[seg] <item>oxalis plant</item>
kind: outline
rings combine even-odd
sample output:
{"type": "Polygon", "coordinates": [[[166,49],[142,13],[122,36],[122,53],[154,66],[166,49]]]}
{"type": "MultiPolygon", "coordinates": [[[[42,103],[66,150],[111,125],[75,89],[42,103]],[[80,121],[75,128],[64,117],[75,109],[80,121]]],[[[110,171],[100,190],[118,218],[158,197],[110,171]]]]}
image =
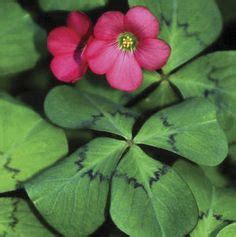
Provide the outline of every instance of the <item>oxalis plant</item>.
{"type": "Polygon", "coordinates": [[[45,237],[54,236],[77,237],[93,236],[112,237],[124,236],[141,237],[236,237],[236,193],[231,176],[221,171],[226,166],[235,169],[236,149],[236,52],[231,50],[214,52],[208,47],[220,36],[223,26],[220,10],[215,0],[130,0],[126,1],[86,0],[57,0],[19,1],[0,1],[0,191],[0,237],[45,237]]]}

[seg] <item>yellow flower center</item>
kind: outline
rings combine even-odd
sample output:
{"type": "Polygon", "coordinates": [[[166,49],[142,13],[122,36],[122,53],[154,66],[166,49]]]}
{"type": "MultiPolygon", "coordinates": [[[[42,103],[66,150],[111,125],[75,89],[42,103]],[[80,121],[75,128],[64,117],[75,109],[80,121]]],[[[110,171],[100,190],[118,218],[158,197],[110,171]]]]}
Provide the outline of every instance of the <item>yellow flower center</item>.
{"type": "Polygon", "coordinates": [[[124,51],[134,51],[136,48],[137,43],[137,39],[132,33],[126,32],[119,35],[118,40],[118,44],[120,49],[124,51]]]}

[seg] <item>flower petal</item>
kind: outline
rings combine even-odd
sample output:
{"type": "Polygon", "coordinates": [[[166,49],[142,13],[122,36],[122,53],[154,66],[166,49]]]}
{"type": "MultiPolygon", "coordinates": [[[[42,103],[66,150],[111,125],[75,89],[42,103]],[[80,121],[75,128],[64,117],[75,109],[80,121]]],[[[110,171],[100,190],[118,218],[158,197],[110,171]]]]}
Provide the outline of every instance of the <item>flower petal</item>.
{"type": "Polygon", "coordinates": [[[132,53],[128,53],[120,52],[113,66],[108,72],[106,75],[109,83],[112,87],[121,90],[131,92],[135,90],[141,85],[143,77],[141,69],[132,53]]]}
{"type": "Polygon", "coordinates": [[[80,37],[86,36],[89,32],[90,28],[91,28],[92,24],[89,17],[84,13],[82,12],[77,11],[73,11],[68,15],[67,22],[68,27],[69,27],[75,31],[80,37]]]}
{"type": "Polygon", "coordinates": [[[72,53],[77,47],[80,41],[80,37],[71,29],[67,27],[58,27],[51,31],[49,34],[47,42],[48,49],[54,56],[59,54],[63,54],[72,53]]]}
{"type": "Polygon", "coordinates": [[[163,67],[166,63],[170,55],[171,50],[169,46],[164,41],[157,39],[144,39],[139,42],[139,43],[137,51],[136,50],[135,55],[136,59],[142,68],[149,70],[157,70],[163,67]]]}
{"type": "Polygon", "coordinates": [[[124,32],[124,14],[120,13],[122,12],[115,11],[111,11],[103,14],[98,20],[98,21],[95,26],[94,30],[94,34],[97,39],[104,40],[113,40],[117,38],[120,33],[124,32]]]}
{"type": "Polygon", "coordinates": [[[141,6],[137,6],[130,9],[125,16],[124,20],[126,29],[141,38],[156,38],[158,34],[159,30],[159,23],[156,17],[146,8],[141,6]]]}
{"type": "Polygon", "coordinates": [[[73,55],[69,54],[66,54],[68,55],[63,55],[57,56],[52,60],[51,65],[51,69],[56,78],[61,81],[69,83],[72,83],[78,80],[85,74],[87,70],[87,66],[86,62],[77,56],[76,59],[73,55]]]}
{"type": "Polygon", "coordinates": [[[85,54],[85,56],[88,62],[90,68],[94,73],[99,74],[101,75],[106,73],[113,65],[119,53],[119,49],[116,43],[117,42],[109,41],[105,41],[93,39],[94,40],[91,40],[87,47],[85,54]]]}

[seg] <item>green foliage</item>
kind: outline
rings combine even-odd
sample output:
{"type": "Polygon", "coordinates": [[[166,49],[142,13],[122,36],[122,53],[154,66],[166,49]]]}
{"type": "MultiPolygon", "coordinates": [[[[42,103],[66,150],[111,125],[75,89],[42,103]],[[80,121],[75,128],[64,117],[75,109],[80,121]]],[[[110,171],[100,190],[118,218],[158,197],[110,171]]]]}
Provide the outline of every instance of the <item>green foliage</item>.
{"type": "Polygon", "coordinates": [[[138,134],[134,139],[135,143],[142,144],[146,144],[171,151],[195,162],[202,165],[214,166],[222,162],[226,156],[228,151],[226,139],[224,134],[217,122],[215,109],[213,105],[202,99],[192,99],[175,106],[162,110],[151,117],[143,126],[138,134]]]}
{"type": "Polygon", "coordinates": [[[232,237],[236,236],[236,223],[232,223],[234,224],[231,224],[227,226],[218,233],[217,237],[232,237]]]}
{"type": "Polygon", "coordinates": [[[178,175],[169,167],[157,161],[153,160],[149,157],[137,146],[132,146],[118,166],[112,182],[111,207],[111,214],[112,218],[119,228],[130,236],[140,237],[173,236],[180,237],[189,232],[196,223],[197,213],[197,209],[195,201],[188,187],[178,175]]]}
{"type": "Polygon", "coordinates": [[[203,171],[205,176],[209,179],[211,183],[217,187],[225,187],[230,185],[229,180],[223,175],[221,170],[219,169],[222,167],[218,166],[211,167],[207,166],[201,166],[201,168],[203,171]]]}
{"type": "MultiPolygon", "coordinates": [[[[143,71],[143,75],[144,77],[142,85],[137,90],[132,93],[125,92],[117,90],[115,90],[109,86],[107,82],[106,81],[104,76],[95,75],[89,72],[80,80],[76,83],[76,88],[80,89],[79,90],[79,91],[83,91],[100,96],[104,97],[109,100],[117,104],[125,105],[145,90],[151,85],[155,83],[159,83],[161,81],[161,77],[160,74],[154,71],[143,71]]],[[[144,106],[140,105],[140,109],[141,111],[143,106],[145,110],[147,108],[145,103],[144,106]]],[[[163,93],[163,100],[167,100],[166,96],[163,93]]],[[[159,100],[157,100],[156,102],[157,104],[159,100]]]]}
{"type": "Polygon", "coordinates": [[[76,88],[80,89],[78,90],[80,91],[84,91],[88,93],[93,94],[99,95],[106,98],[107,99],[112,101],[117,104],[125,104],[130,100],[133,98],[133,94],[117,90],[115,90],[109,86],[107,82],[106,81],[105,77],[97,75],[91,73],[87,73],[83,78],[76,83],[76,88]]]}
{"type": "Polygon", "coordinates": [[[230,160],[223,165],[232,170],[235,169],[236,153],[236,82],[235,78],[236,56],[235,51],[224,51],[213,53],[193,59],[210,45],[218,36],[222,27],[221,15],[214,0],[128,0],[129,6],[142,5],[148,7],[160,20],[160,38],[166,41],[172,48],[171,58],[161,71],[144,71],[144,80],[142,86],[135,92],[129,93],[111,89],[103,76],[98,76],[89,72],[73,86],[62,85],[50,88],[57,83],[51,79],[48,61],[44,60],[35,66],[40,58],[46,51],[45,32],[37,23],[49,30],[60,23],[58,19],[64,19],[66,11],[88,11],[94,21],[107,9],[126,8],[120,2],[104,0],[37,0],[38,5],[28,1],[0,1],[0,90],[9,92],[20,100],[27,100],[25,95],[30,94],[32,109],[4,93],[0,95],[0,237],[38,237],[57,236],[41,223],[48,223],[65,237],[85,237],[92,234],[105,223],[105,235],[115,237],[128,235],[132,237],[236,237],[236,226],[230,223],[236,222],[236,190],[231,186],[230,174],[224,175],[220,172],[222,167],[218,165],[229,155],[230,160]],[[40,91],[45,98],[44,105],[45,114],[51,121],[46,121],[33,110],[42,111],[36,104],[43,105],[43,99],[37,97],[36,91],[40,91]],[[68,151],[67,138],[70,144],[70,155],[64,158],[68,151]],[[21,196],[33,202],[29,203],[15,196],[21,196]],[[23,193],[19,188],[25,188],[28,196],[23,193]],[[49,123],[51,122],[63,128],[56,128],[49,123]],[[35,206],[39,212],[31,209],[31,204],[35,206]],[[116,226],[110,225],[110,217],[116,226]],[[126,234],[118,233],[118,228],[126,234]],[[197,164],[189,163],[185,158],[197,164]]]}
{"type": "Polygon", "coordinates": [[[26,185],[26,189],[30,197],[34,204],[50,224],[66,236],[87,236],[96,230],[104,221],[104,214],[111,178],[112,180],[111,215],[115,223],[125,232],[133,236],[144,236],[151,237],[157,234],[176,233],[181,237],[183,233],[187,233],[195,226],[197,219],[197,210],[195,201],[190,190],[183,180],[169,167],[148,157],[139,147],[133,145],[123,159],[124,152],[129,145],[125,142],[108,138],[97,138],[81,148],[69,157],[59,163],[41,174],[26,185]],[[169,223],[176,223],[177,216],[179,225],[176,229],[170,228],[169,223]],[[148,217],[143,223],[143,210],[147,211],[148,217]],[[143,233],[138,228],[139,224],[143,225],[143,233]],[[171,189],[171,192],[166,189],[171,189]]]}
{"type": "Polygon", "coordinates": [[[19,237],[51,237],[56,236],[50,232],[40,222],[33,213],[28,204],[23,199],[17,198],[0,198],[0,236],[19,237]]]}
{"type": "Polygon", "coordinates": [[[124,142],[107,138],[97,138],[85,146],[76,151],[76,152],[55,166],[51,168],[36,178],[26,186],[29,195],[34,204],[48,221],[52,225],[63,234],[71,237],[86,236],[92,233],[103,223],[105,218],[104,214],[109,188],[109,182],[117,164],[126,146],[124,142]]]}
{"type": "Polygon", "coordinates": [[[0,192],[4,192],[16,189],[19,186],[38,172],[54,163],[64,155],[67,153],[67,142],[63,131],[54,127],[45,121],[37,114],[33,111],[25,106],[15,101],[10,97],[3,95],[0,98],[0,145],[0,180],[5,180],[0,182],[0,192]]]}
{"type": "Polygon", "coordinates": [[[160,37],[170,44],[172,52],[171,56],[167,64],[164,68],[164,72],[168,73],[192,58],[203,50],[215,40],[221,31],[222,23],[220,12],[214,0],[163,0],[128,0],[130,6],[140,5],[148,7],[157,17],[160,22],[160,37]]]}
{"type": "Polygon", "coordinates": [[[0,76],[14,74],[34,67],[40,56],[39,50],[44,42],[45,38],[45,34],[43,30],[33,21],[29,13],[25,11],[13,0],[8,0],[6,1],[0,1],[0,76]]]}
{"type": "Polygon", "coordinates": [[[107,2],[107,0],[94,0],[90,1],[86,0],[39,0],[40,6],[41,6],[43,10],[47,11],[58,10],[68,10],[66,11],[76,10],[85,11],[90,10],[95,8],[104,6],[107,2]]]}
{"type": "Polygon", "coordinates": [[[199,219],[198,224],[193,231],[190,236],[193,237],[207,237],[211,236],[213,237],[226,225],[231,222],[236,221],[236,205],[235,201],[236,197],[236,190],[232,189],[220,188],[216,188],[206,177],[203,172],[199,167],[195,166],[183,161],[179,161],[173,166],[176,170],[183,178],[187,183],[191,189],[197,202],[199,209],[199,219]]]}
{"type": "Polygon", "coordinates": [[[136,107],[138,107],[139,110],[144,111],[148,110],[149,108],[150,110],[154,107],[163,108],[161,107],[167,106],[179,101],[180,100],[178,96],[174,91],[172,88],[170,83],[166,80],[162,80],[159,84],[157,88],[150,94],[142,100],[141,101],[136,107]]]}
{"type": "Polygon", "coordinates": [[[232,127],[236,121],[236,93],[235,91],[236,83],[235,79],[236,53],[235,51],[227,51],[223,52],[219,52],[211,54],[201,57],[189,64],[188,64],[176,73],[171,75],[170,79],[178,88],[181,92],[184,98],[197,97],[202,97],[206,98],[215,104],[219,112],[220,121],[227,132],[232,134],[232,127]]]}
{"type": "MultiPolygon", "coordinates": [[[[203,99],[193,99],[159,112],[151,117],[144,125],[134,140],[135,143],[154,146],[168,150],[183,156],[199,164],[212,166],[221,163],[226,156],[228,150],[225,136],[217,122],[215,109],[213,105],[203,99]],[[191,142],[191,147],[187,145],[191,142]],[[207,138],[208,143],[204,142],[207,138]]],[[[61,126],[69,128],[89,128],[101,131],[106,131],[120,135],[127,139],[132,139],[132,128],[135,116],[131,111],[117,105],[103,97],[74,89],[70,87],[62,86],[52,90],[47,97],[45,104],[45,111],[49,118],[55,123],[61,126]]]]}
{"type": "Polygon", "coordinates": [[[132,131],[135,117],[132,117],[132,122],[121,115],[114,121],[112,111],[122,110],[133,114],[130,110],[120,107],[106,98],[84,90],[61,86],[52,90],[47,97],[45,105],[46,112],[52,121],[61,126],[72,128],[91,128],[99,131],[107,131],[121,135],[125,138],[126,142],[105,138],[97,138],[81,148],[73,155],[45,172],[27,184],[26,189],[33,202],[49,223],[65,235],[74,236],[85,236],[95,231],[104,222],[104,213],[110,181],[112,179],[111,188],[111,216],[118,227],[126,233],[132,236],[144,236],[150,237],[158,235],[162,236],[175,234],[181,236],[188,233],[196,225],[197,215],[197,210],[195,202],[187,186],[172,169],[165,165],[148,157],[135,143],[160,147],[184,156],[200,164],[213,165],[217,164],[223,160],[227,153],[227,144],[225,136],[217,123],[215,107],[204,99],[192,99],[173,107],[161,111],[150,117],[132,141],[132,131]],[[148,218],[144,223],[141,210],[146,210],[148,218]],[[176,228],[170,227],[169,223],[176,223],[177,218],[179,223],[176,228]],[[93,198],[98,196],[101,198],[95,202],[93,198]],[[137,227],[143,225],[143,232],[137,227]],[[210,140],[206,146],[204,139],[210,140]],[[130,146],[128,153],[123,152],[130,146]],[[100,118],[94,121],[94,116],[100,118]],[[93,212],[86,212],[87,208],[93,212]],[[76,220],[73,224],[70,219],[76,220]],[[187,147],[190,142],[192,147],[187,147]],[[171,193],[166,190],[171,189],[171,193]],[[84,190],[81,194],[80,190],[84,190]]]}
{"type": "Polygon", "coordinates": [[[114,133],[122,136],[126,138],[131,138],[132,128],[135,119],[137,114],[125,108],[118,104],[116,104],[101,95],[101,96],[91,93],[90,93],[67,86],[60,86],[53,89],[49,94],[46,99],[45,104],[45,111],[48,117],[56,124],[63,127],[70,128],[88,128],[100,131],[104,131],[114,133]]]}

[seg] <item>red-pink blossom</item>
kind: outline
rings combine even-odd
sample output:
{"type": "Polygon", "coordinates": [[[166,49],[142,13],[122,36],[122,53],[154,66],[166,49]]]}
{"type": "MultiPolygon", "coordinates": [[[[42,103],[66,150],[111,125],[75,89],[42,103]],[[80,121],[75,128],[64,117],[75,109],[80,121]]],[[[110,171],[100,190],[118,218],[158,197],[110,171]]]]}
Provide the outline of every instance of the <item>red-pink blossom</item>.
{"type": "Polygon", "coordinates": [[[148,70],[157,70],[163,67],[166,63],[170,54],[170,47],[163,41],[157,38],[159,31],[159,23],[156,17],[145,7],[138,6],[130,9],[125,15],[118,11],[112,11],[104,13],[99,19],[94,29],[94,37],[90,42],[85,53],[90,69],[97,74],[105,74],[110,85],[114,88],[130,92],[135,90],[142,84],[143,76],[141,68],[148,70]]]}
{"type": "Polygon", "coordinates": [[[78,80],[86,73],[88,66],[84,56],[84,51],[86,46],[86,42],[91,32],[91,22],[88,16],[81,12],[72,12],[68,15],[67,22],[67,26],[64,26],[56,28],[49,33],[48,40],[48,48],[51,53],[54,57],[51,63],[51,69],[53,73],[58,80],[63,81],[68,83],[72,83],[78,80]]]}

